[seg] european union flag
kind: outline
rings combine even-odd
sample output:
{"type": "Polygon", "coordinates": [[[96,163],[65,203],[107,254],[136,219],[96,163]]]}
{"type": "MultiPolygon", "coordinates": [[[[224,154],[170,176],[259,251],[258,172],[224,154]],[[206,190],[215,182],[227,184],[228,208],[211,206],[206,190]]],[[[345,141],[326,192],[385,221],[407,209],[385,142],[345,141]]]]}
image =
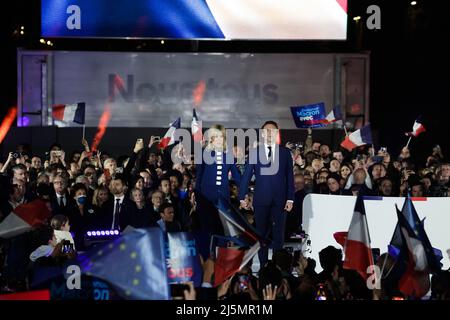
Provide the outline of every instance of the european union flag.
{"type": "Polygon", "coordinates": [[[84,254],[79,257],[80,267],[82,271],[88,275],[102,279],[108,282],[116,288],[118,294],[127,299],[160,300],[166,300],[170,299],[170,294],[164,250],[164,243],[163,234],[160,228],[151,228],[147,229],[136,229],[100,247],[97,247],[84,254]]]}

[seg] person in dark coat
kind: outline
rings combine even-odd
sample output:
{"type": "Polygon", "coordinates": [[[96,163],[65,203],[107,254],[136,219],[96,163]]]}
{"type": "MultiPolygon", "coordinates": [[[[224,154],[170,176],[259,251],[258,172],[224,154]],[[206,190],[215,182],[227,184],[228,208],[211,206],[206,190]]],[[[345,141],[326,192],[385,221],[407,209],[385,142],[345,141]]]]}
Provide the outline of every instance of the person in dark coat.
{"type": "MultiPolygon", "coordinates": [[[[274,251],[281,249],[284,243],[286,212],[291,212],[294,201],[294,191],[293,162],[290,150],[282,146],[276,145],[276,140],[279,128],[277,123],[273,121],[268,121],[262,126],[264,143],[260,144],[253,152],[256,157],[253,157],[251,152],[239,189],[239,198],[242,206],[245,206],[245,196],[247,192],[249,183],[253,175],[255,175],[255,185],[253,205],[254,205],[256,228],[263,237],[268,236],[272,230],[272,247],[274,251]]],[[[259,252],[259,258],[261,267],[267,262],[268,256],[268,246],[263,245],[259,252]]]]}

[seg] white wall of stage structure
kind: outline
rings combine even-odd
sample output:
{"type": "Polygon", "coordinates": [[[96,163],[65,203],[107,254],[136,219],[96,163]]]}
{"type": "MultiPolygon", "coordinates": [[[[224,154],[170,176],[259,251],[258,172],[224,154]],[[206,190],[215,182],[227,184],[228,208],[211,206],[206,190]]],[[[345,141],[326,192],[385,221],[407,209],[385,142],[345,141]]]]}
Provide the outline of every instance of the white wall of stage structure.
{"type": "MultiPolygon", "coordinates": [[[[311,241],[311,252],[307,255],[315,259],[317,263],[316,271],[321,271],[318,253],[324,248],[330,245],[343,249],[334,239],[333,234],[340,231],[348,231],[356,200],[355,196],[342,196],[310,194],[304,199],[303,208],[303,226],[311,241]]],[[[450,265],[449,257],[446,251],[450,249],[450,198],[433,198],[429,197],[418,201],[412,200],[420,219],[425,218],[424,226],[426,232],[433,247],[441,250],[444,257],[442,261],[444,269],[448,269],[450,265]]],[[[374,197],[364,200],[372,248],[379,248],[382,255],[387,251],[387,247],[392,237],[397,221],[395,203],[401,209],[405,198],[393,197],[374,197]]]]}
{"type": "MultiPolygon", "coordinates": [[[[51,115],[51,105],[86,102],[86,127],[96,127],[107,104],[112,114],[108,127],[142,127],[165,128],[180,116],[182,127],[190,127],[194,102],[192,92],[204,82],[204,97],[196,111],[205,128],[219,122],[228,128],[257,128],[268,119],[278,121],[283,129],[294,129],[295,125],[291,115],[290,106],[305,105],[324,102],[328,113],[336,105],[342,106],[342,112],[348,121],[357,116],[367,122],[369,111],[369,72],[370,54],[305,53],[301,54],[261,53],[118,52],[44,51],[18,50],[18,126],[50,126],[54,124],[51,115]]],[[[334,125],[326,129],[340,128],[334,125]]]]}

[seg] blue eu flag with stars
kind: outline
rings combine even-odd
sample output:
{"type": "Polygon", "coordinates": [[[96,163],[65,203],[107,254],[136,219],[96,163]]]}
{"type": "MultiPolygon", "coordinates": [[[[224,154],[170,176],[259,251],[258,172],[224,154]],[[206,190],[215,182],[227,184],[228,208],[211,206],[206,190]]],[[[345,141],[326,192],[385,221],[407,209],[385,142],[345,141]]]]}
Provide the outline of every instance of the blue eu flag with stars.
{"type": "Polygon", "coordinates": [[[117,239],[95,248],[79,256],[79,260],[81,271],[87,275],[96,277],[105,280],[115,287],[118,293],[125,299],[146,300],[166,300],[170,299],[170,293],[167,275],[167,270],[165,262],[164,243],[162,231],[158,228],[151,228],[147,229],[136,229],[124,235],[117,239]]]}

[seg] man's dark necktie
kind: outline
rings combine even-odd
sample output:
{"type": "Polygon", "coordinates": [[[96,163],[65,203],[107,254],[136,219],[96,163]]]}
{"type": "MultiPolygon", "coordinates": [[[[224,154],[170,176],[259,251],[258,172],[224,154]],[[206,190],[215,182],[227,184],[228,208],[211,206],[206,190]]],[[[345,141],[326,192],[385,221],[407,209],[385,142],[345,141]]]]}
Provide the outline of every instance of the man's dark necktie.
{"type": "Polygon", "coordinates": [[[268,159],[270,163],[272,160],[272,147],[270,146],[268,146],[268,151],[269,149],[268,154],[268,159]]]}
{"type": "Polygon", "coordinates": [[[113,229],[115,230],[119,230],[119,223],[120,205],[120,199],[116,199],[116,203],[114,215],[114,224],[113,229]]]}
{"type": "Polygon", "coordinates": [[[64,204],[64,197],[63,196],[58,198],[59,200],[59,205],[62,209],[65,205],[64,204]]]}

